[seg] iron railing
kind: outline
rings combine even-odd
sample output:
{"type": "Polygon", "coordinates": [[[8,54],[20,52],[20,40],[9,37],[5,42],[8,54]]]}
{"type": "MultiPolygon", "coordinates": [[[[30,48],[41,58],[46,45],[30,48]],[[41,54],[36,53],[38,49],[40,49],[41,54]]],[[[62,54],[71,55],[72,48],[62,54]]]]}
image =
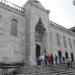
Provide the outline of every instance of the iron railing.
{"type": "Polygon", "coordinates": [[[23,8],[12,3],[8,1],[4,0],[0,0],[0,3],[2,3],[15,9],[23,13],[24,13],[24,8],[23,8]]]}

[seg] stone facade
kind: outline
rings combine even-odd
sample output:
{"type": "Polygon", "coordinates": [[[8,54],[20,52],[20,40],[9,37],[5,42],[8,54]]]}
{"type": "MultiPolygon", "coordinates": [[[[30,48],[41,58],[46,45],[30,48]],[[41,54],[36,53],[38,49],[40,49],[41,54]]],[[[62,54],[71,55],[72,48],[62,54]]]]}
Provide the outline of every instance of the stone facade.
{"type": "Polygon", "coordinates": [[[18,14],[13,12],[13,10],[7,10],[8,8],[9,7],[5,6],[0,5],[3,7],[0,7],[0,16],[1,14],[0,21],[0,43],[1,41],[0,46],[0,51],[1,49],[0,56],[0,62],[10,63],[13,62],[11,63],[18,62],[19,62],[23,61],[22,57],[23,59],[22,54],[23,56],[23,51],[25,51],[25,21],[24,17],[18,14]],[[11,21],[12,19],[16,19],[18,21],[17,32],[18,30],[17,37],[11,35],[10,30],[11,32],[11,21]]]}
{"type": "MultiPolygon", "coordinates": [[[[67,52],[70,58],[71,53],[75,53],[74,49],[75,51],[75,46],[73,41],[75,40],[75,34],[71,31],[53,22],[49,21],[49,10],[46,10],[41,4],[41,3],[36,0],[28,0],[28,1],[22,8],[15,5],[10,6],[11,3],[6,2],[8,1],[2,2],[0,4],[0,62],[3,63],[4,63],[4,62],[8,64],[17,63],[21,63],[23,62],[27,64],[35,65],[36,63],[35,58],[41,54],[44,54],[45,50],[48,54],[53,54],[53,56],[57,55],[58,57],[58,51],[61,51],[63,57],[64,56],[65,58],[65,52],[67,52]],[[11,21],[12,19],[16,19],[17,21],[17,36],[15,36],[11,34],[11,21]],[[56,34],[59,34],[60,36],[61,45],[58,48],[56,41],[57,41],[56,36],[56,34]],[[65,36],[66,41],[67,45],[66,49],[65,47],[64,49],[63,42],[63,38],[61,37],[65,36]],[[72,48],[69,47],[68,38],[70,38],[72,43],[72,48]],[[38,45],[40,50],[37,51],[37,45],[38,45]]],[[[74,54],[73,54],[74,58],[75,58],[74,54]]]]}
{"type": "Polygon", "coordinates": [[[63,27],[51,21],[50,22],[50,28],[51,32],[49,33],[53,34],[51,36],[51,41],[52,39],[51,43],[52,47],[51,45],[52,49],[51,47],[52,51],[50,51],[54,54],[53,55],[57,54],[55,55],[59,56],[58,53],[58,51],[61,51],[62,52],[62,56],[65,57],[66,57],[65,53],[68,53],[68,57],[72,57],[71,56],[72,53],[75,61],[75,54],[74,56],[75,48],[75,42],[74,44],[75,37],[75,33],[70,30],[63,27]],[[56,34],[59,34],[60,46],[57,45],[57,39],[56,34]],[[63,37],[65,37],[66,47],[64,45],[64,41],[63,37]],[[71,43],[71,46],[73,47],[70,47],[70,43],[71,43]],[[70,38],[70,42],[69,41],[70,38]]]}

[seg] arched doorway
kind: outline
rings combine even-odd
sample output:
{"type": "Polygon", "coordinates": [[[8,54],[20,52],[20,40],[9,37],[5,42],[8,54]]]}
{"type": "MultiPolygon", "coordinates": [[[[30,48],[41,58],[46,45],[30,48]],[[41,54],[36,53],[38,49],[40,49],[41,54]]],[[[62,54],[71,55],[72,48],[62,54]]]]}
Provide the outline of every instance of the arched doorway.
{"type": "Polygon", "coordinates": [[[40,55],[40,47],[37,43],[36,45],[36,57],[38,58],[40,55]]]}
{"type": "Polygon", "coordinates": [[[42,23],[42,21],[40,17],[39,20],[35,28],[35,38],[36,50],[36,57],[38,57],[42,52],[43,54],[44,48],[43,50],[44,46],[44,42],[43,38],[44,40],[45,29],[42,23]]]}

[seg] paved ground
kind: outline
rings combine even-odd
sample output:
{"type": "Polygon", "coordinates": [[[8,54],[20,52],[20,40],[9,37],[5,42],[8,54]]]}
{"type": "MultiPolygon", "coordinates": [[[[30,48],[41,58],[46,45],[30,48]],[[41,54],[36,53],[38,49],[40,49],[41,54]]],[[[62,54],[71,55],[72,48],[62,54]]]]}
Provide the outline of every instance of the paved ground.
{"type": "MultiPolygon", "coordinates": [[[[15,73],[13,75],[75,75],[75,69],[69,68],[67,68],[66,64],[62,64],[58,65],[54,65],[52,66],[50,65],[51,66],[47,66],[41,65],[43,66],[39,66],[35,65],[37,66],[25,65],[24,67],[18,68],[16,70],[15,69],[13,73],[15,73]]],[[[11,73],[9,74],[12,75],[11,73]]]]}

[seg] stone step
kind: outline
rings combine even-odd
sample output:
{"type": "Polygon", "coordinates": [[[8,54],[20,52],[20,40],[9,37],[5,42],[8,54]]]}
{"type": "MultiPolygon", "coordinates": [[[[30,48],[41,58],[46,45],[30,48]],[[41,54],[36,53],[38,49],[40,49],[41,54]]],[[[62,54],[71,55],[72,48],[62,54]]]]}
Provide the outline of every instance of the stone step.
{"type": "Polygon", "coordinates": [[[50,66],[32,66],[28,65],[30,66],[27,65],[23,67],[18,69],[17,72],[18,73],[13,75],[75,75],[75,70],[74,69],[70,69],[63,67],[62,68],[63,64],[62,66],[58,65],[50,66]]]}

